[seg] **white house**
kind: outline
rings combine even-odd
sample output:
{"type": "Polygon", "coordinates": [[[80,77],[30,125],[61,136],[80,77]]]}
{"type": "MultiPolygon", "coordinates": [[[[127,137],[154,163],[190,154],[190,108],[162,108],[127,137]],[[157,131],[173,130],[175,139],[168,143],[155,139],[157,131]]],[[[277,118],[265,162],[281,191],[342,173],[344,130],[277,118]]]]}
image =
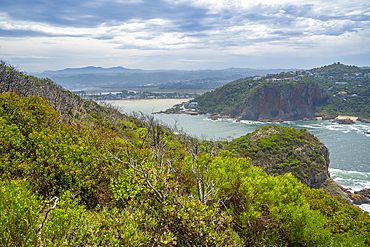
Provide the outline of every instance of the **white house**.
{"type": "Polygon", "coordinates": [[[197,108],[198,104],[198,102],[190,102],[188,106],[190,108],[197,108]]]}

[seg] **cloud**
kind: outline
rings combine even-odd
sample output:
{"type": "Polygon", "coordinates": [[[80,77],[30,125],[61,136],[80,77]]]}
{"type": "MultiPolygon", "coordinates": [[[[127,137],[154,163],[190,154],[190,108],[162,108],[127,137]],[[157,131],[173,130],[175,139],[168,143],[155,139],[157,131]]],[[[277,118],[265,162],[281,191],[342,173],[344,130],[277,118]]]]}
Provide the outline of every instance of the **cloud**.
{"type": "MultiPolygon", "coordinates": [[[[5,1],[0,4],[0,8],[3,16],[0,27],[6,25],[13,27],[4,30],[13,30],[16,37],[23,29],[25,36],[47,35],[88,35],[103,40],[109,40],[120,34],[104,27],[120,27],[123,32],[135,32],[146,29],[150,32],[176,32],[191,36],[198,35],[207,36],[211,33],[227,34],[227,29],[232,26],[258,25],[272,30],[272,35],[287,30],[291,33],[303,34],[297,30],[303,29],[309,34],[317,34],[340,35],[346,32],[355,32],[360,28],[365,28],[369,26],[369,4],[363,4],[356,7],[338,2],[332,2],[335,7],[328,10],[328,3],[315,2],[308,4],[299,2],[293,3],[258,1],[252,5],[249,1],[221,1],[208,0],[186,1],[144,0],[139,1],[129,0],[104,1],[100,0],[60,1],[42,0],[44,1],[5,1]],[[167,23],[154,27],[152,20],[162,20],[167,23]]],[[[12,34],[7,32],[7,36],[12,34]]]]}
{"type": "MultiPolygon", "coordinates": [[[[108,61],[116,66],[123,61],[120,57],[138,57],[130,61],[139,61],[138,56],[162,56],[162,59],[176,59],[177,65],[190,64],[179,61],[212,61],[203,55],[226,60],[239,52],[245,56],[255,56],[256,54],[273,57],[281,51],[287,52],[291,56],[298,51],[302,54],[320,54],[329,43],[340,41],[336,51],[330,48],[332,52],[337,54],[345,49],[344,44],[354,46],[369,40],[370,20],[370,3],[362,0],[345,1],[329,0],[258,0],[254,1],[236,0],[87,0],[71,1],[41,0],[35,1],[15,0],[0,2],[0,45],[16,52],[27,52],[27,43],[32,43],[34,50],[33,56],[37,56],[36,51],[43,52],[44,46],[53,43],[53,50],[48,51],[55,53],[55,57],[73,56],[76,62],[95,61],[108,61]],[[159,55],[165,51],[174,55],[159,55]],[[176,57],[186,55],[186,58],[176,57]],[[88,53],[87,48],[92,49],[88,53]]],[[[362,44],[357,54],[366,54],[367,50],[362,44]]],[[[144,58],[138,65],[146,63],[144,58]]]]}
{"type": "Polygon", "coordinates": [[[196,24],[205,14],[206,10],[182,4],[173,4],[159,0],[127,1],[112,1],[82,0],[76,1],[66,0],[62,1],[48,0],[33,1],[23,0],[18,1],[4,1],[0,4],[0,8],[13,20],[37,22],[60,27],[74,27],[79,28],[86,27],[90,28],[99,26],[104,23],[111,25],[115,25],[135,19],[144,20],[148,20],[157,18],[161,18],[174,20],[188,21],[193,20],[196,24]]]}

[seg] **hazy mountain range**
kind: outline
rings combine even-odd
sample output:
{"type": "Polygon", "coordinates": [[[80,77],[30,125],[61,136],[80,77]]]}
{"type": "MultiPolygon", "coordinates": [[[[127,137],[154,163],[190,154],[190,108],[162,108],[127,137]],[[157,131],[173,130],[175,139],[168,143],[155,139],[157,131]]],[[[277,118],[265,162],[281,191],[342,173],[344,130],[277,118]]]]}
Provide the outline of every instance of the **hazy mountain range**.
{"type": "Polygon", "coordinates": [[[234,80],[248,76],[277,73],[288,70],[280,69],[262,69],[240,68],[231,68],[219,70],[194,70],[190,71],[180,70],[152,70],[130,69],[121,67],[104,68],[100,67],[89,66],[81,68],[68,68],[56,71],[45,71],[41,73],[32,73],[32,75],[42,78],[47,77],[67,89],[73,90],[86,89],[110,89],[155,87],[161,89],[213,89],[223,85],[234,80]]]}

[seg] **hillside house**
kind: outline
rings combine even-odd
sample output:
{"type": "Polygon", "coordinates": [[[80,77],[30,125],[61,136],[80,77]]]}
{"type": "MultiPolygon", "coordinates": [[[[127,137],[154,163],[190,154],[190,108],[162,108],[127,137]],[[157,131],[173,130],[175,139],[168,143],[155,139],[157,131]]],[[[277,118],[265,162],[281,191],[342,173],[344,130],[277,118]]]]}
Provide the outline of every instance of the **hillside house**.
{"type": "Polygon", "coordinates": [[[198,107],[198,102],[191,102],[188,104],[188,108],[194,109],[198,107]]]}
{"type": "Polygon", "coordinates": [[[337,94],[341,97],[345,98],[347,96],[347,92],[340,92],[337,94]]]}

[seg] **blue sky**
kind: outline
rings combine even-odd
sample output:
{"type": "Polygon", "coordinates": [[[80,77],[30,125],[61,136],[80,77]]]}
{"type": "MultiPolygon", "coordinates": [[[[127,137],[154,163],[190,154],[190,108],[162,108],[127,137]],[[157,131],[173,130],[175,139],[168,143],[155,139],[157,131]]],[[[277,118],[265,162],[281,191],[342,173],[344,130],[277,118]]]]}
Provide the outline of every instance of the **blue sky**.
{"type": "Polygon", "coordinates": [[[219,69],[232,67],[255,68],[302,68],[307,69],[337,62],[361,66],[370,66],[370,0],[323,0],[313,1],[301,0],[291,1],[279,0],[104,0],[14,0],[0,2],[0,59],[15,65],[26,72],[37,72],[89,66],[113,67],[118,66],[135,69],[219,69]]]}

